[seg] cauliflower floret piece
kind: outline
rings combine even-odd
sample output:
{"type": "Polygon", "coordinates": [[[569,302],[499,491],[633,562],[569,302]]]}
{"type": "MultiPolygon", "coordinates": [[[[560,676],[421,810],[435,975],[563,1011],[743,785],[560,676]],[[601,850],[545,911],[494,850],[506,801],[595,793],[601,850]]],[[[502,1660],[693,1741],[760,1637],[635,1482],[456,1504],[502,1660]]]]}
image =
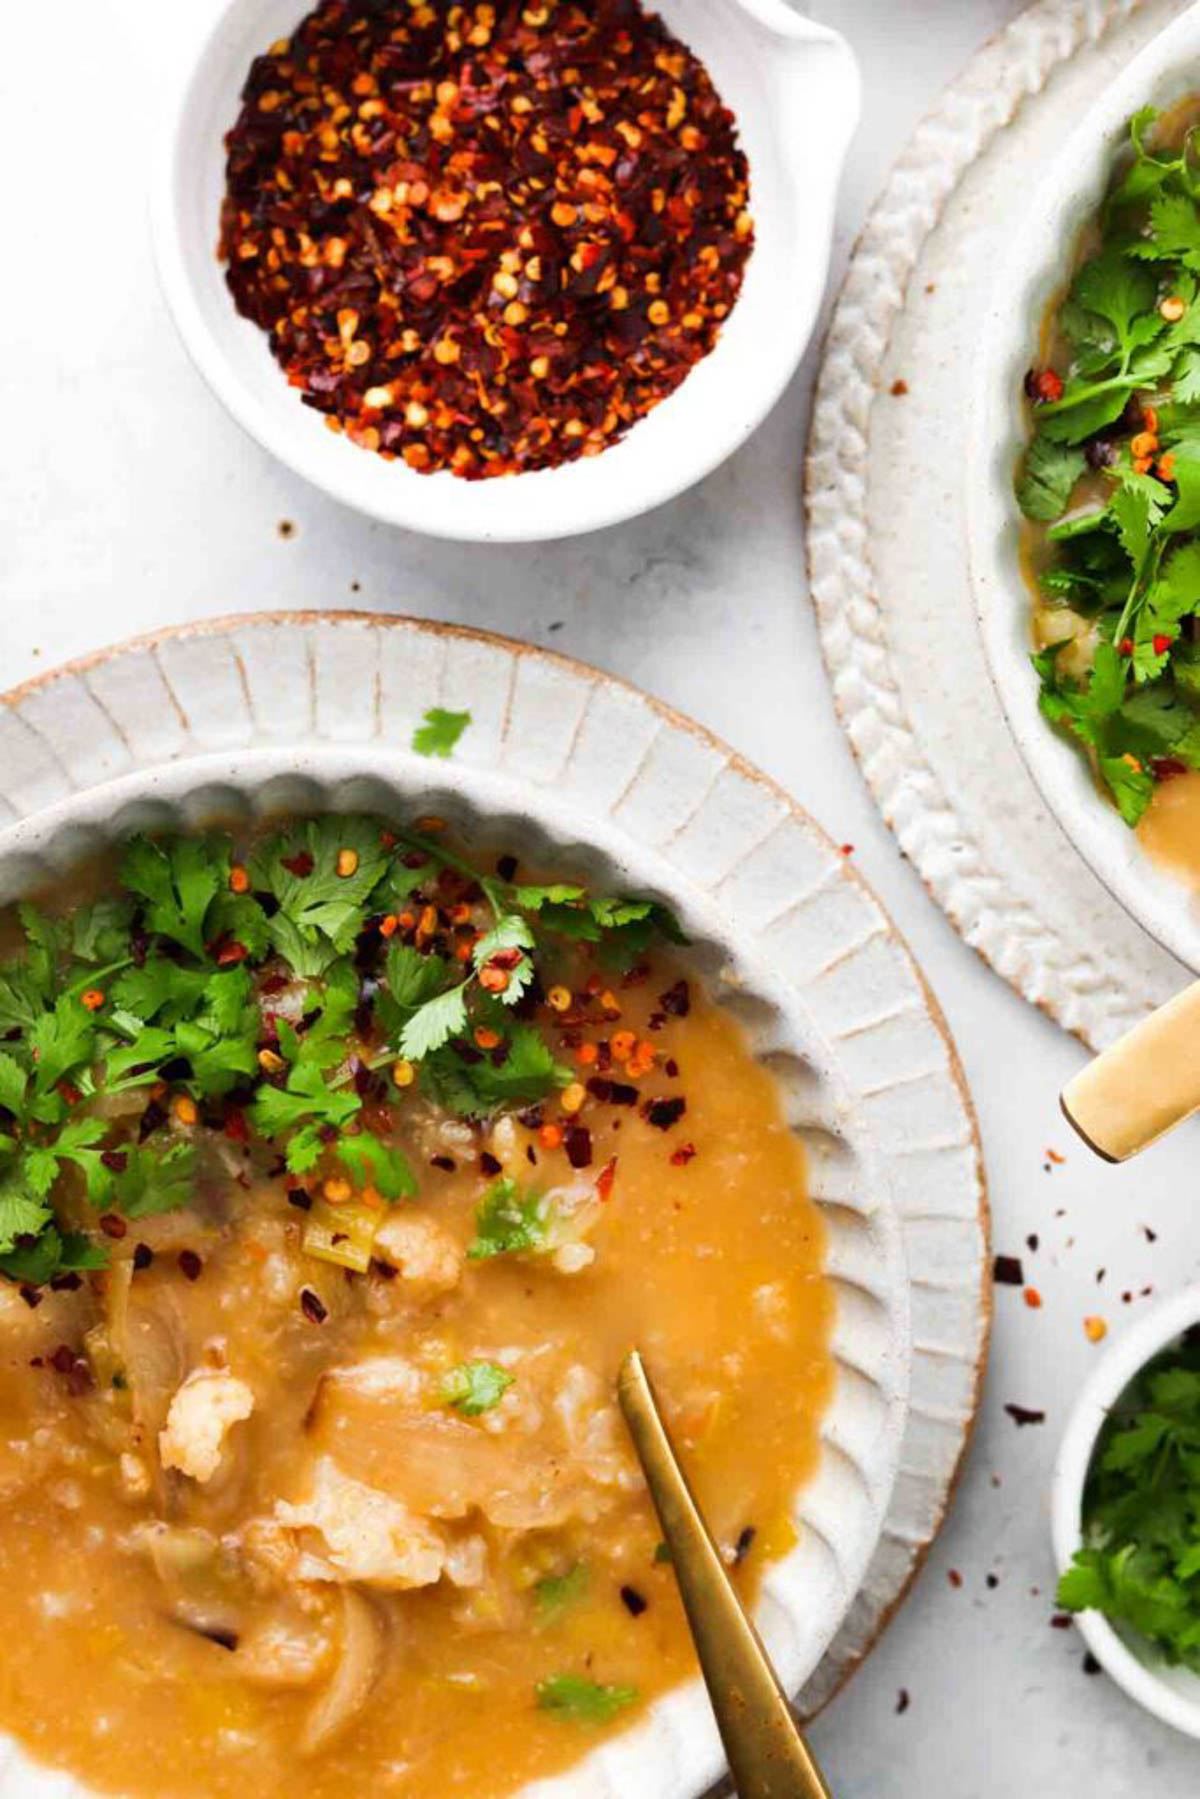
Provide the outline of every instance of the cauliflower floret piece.
{"type": "Polygon", "coordinates": [[[276,1503],[275,1520],[293,1530],[314,1532],[324,1540],[320,1555],[331,1571],[327,1578],[373,1586],[390,1591],[433,1585],[441,1576],[446,1564],[447,1546],[441,1531],[396,1498],[346,1476],[332,1459],[323,1456],[317,1463],[310,1497],[302,1504],[276,1503]]]}
{"type": "Polygon", "coordinates": [[[402,1279],[424,1287],[431,1292],[445,1292],[455,1287],[460,1279],[463,1259],[461,1252],[449,1234],[431,1220],[417,1216],[395,1215],[387,1219],[376,1234],[373,1247],[375,1255],[399,1269],[402,1279]]]}
{"type": "Polygon", "coordinates": [[[213,1478],[221,1462],[226,1437],[235,1423],[249,1419],[254,1409],[254,1395],[246,1383],[224,1371],[199,1368],[187,1376],[172,1398],[165,1427],[159,1432],[159,1448],[163,1467],[176,1469],[203,1484],[213,1478]]]}

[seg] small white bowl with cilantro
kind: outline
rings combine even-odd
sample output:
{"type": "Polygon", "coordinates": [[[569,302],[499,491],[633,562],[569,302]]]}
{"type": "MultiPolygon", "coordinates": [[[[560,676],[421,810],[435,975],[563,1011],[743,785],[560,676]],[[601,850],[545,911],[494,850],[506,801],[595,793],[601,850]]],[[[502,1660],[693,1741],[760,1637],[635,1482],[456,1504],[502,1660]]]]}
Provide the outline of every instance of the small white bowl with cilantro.
{"type": "Polygon", "coordinates": [[[1052,1524],[1060,1609],[1073,1614],[1091,1653],[1124,1691],[1145,1709],[1182,1732],[1200,1739],[1200,1288],[1192,1287],[1155,1306],[1110,1348],[1080,1394],[1063,1440],[1054,1476],[1052,1524]]]}

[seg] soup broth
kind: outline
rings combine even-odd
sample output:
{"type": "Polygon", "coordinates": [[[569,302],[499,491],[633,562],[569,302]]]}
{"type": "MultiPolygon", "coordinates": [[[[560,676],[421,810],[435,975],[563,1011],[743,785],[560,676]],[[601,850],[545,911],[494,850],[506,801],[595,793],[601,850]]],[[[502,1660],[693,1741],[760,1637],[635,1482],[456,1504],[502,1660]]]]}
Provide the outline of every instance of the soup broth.
{"type": "Polygon", "coordinates": [[[329,1796],[355,1789],[496,1799],[571,1762],[696,1670],[671,1570],[614,1398],[617,1366],[634,1343],[645,1351],[685,1463],[745,1598],[794,1541],[793,1498],[813,1467],[832,1378],[823,1231],[775,1082],[669,941],[672,923],[645,902],[598,902],[575,887],[521,887],[509,859],[476,867],[437,832],[326,818],[247,845],[218,836],[133,847],[82,885],[86,902],[71,915],[10,920],[0,991],[9,1202],[42,1200],[48,1222],[21,1213],[0,1257],[0,1560],[7,1624],[0,1650],[0,1726],[91,1786],[131,1794],[329,1796]]]}

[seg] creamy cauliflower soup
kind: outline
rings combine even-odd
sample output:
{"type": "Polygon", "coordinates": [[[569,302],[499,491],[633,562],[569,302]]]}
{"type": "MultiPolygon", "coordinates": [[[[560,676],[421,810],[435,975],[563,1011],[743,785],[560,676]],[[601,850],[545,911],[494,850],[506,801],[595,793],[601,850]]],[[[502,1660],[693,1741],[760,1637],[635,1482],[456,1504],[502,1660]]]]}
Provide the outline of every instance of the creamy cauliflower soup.
{"type": "Polygon", "coordinates": [[[5,1593],[0,1726],[93,1788],[139,1795],[341,1795],[350,1790],[495,1799],[567,1766],[695,1669],[672,1572],[614,1400],[617,1365],[635,1342],[645,1350],[687,1467],[744,1596],[793,1541],[792,1501],[811,1469],[832,1377],[822,1229],[775,1083],[695,977],[664,908],[529,875],[511,856],[470,858],[439,825],[325,816],[255,836],[139,839],[73,884],[73,909],[23,907],[7,921],[0,981],[0,1575],[5,1593]]]}

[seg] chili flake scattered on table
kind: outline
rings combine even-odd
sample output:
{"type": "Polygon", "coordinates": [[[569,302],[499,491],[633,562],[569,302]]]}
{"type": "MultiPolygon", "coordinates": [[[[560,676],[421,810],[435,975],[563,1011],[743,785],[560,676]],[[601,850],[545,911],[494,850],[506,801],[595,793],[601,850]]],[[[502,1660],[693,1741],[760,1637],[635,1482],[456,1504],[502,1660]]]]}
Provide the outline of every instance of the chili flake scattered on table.
{"type": "Polygon", "coordinates": [[[423,473],[447,469],[469,480],[549,467],[604,450],[671,393],[712,346],[739,293],[753,238],[746,165],[733,121],[701,63],[635,0],[459,5],[437,0],[326,0],[251,66],[239,119],[227,139],[227,182],[220,247],[237,310],[270,333],[272,352],[306,404],[325,413],[331,429],[423,473]]]}

